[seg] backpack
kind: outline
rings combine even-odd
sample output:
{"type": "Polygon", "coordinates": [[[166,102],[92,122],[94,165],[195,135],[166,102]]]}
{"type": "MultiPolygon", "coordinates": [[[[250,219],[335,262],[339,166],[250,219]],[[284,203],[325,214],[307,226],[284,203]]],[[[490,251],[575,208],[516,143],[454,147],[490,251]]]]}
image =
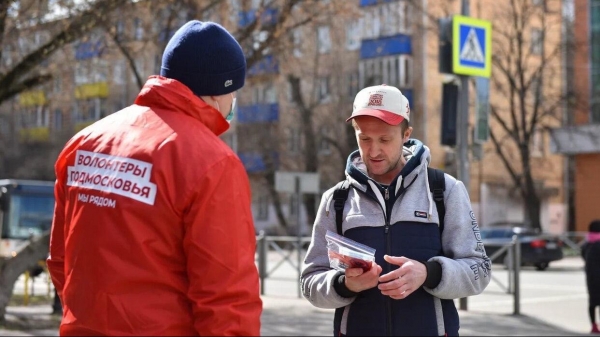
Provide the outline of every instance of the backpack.
{"type": "MultiPolygon", "coordinates": [[[[444,172],[438,169],[428,167],[427,169],[430,191],[432,193],[434,202],[435,202],[439,218],[439,222],[440,238],[444,228],[445,206],[444,201],[445,181],[444,172]]],[[[350,182],[347,179],[337,184],[333,194],[334,202],[334,209],[336,212],[336,225],[338,234],[342,235],[343,209],[349,193],[350,182]]]]}

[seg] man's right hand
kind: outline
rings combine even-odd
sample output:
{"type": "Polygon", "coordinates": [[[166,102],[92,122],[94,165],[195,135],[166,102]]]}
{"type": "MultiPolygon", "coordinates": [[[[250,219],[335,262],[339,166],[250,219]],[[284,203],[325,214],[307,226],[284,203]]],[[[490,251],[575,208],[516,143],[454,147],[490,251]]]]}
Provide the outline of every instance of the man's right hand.
{"type": "Polygon", "coordinates": [[[364,290],[370,289],[377,286],[378,284],[379,275],[381,274],[382,270],[381,266],[372,261],[372,268],[367,272],[363,272],[363,268],[350,268],[346,269],[345,274],[345,284],[348,289],[354,292],[360,292],[364,290]]]}

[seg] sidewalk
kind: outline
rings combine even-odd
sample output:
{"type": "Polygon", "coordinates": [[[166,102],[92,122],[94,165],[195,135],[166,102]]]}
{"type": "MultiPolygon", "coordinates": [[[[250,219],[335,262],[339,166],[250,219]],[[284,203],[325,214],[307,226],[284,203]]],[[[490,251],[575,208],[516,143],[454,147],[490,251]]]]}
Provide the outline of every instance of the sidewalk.
{"type": "MultiPolygon", "coordinates": [[[[287,297],[263,296],[264,309],[262,319],[262,328],[261,335],[266,336],[332,336],[332,328],[333,310],[319,309],[312,306],[306,300],[287,297]]],[[[461,319],[460,336],[585,336],[549,324],[532,317],[523,315],[519,316],[468,311],[459,311],[461,319]]],[[[9,307],[7,318],[12,329],[0,329],[0,336],[58,336],[57,321],[50,315],[51,309],[47,306],[30,306],[28,307],[9,307]],[[31,329],[24,329],[27,325],[31,329]]]]}
{"type": "MultiPolygon", "coordinates": [[[[264,310],[262,320],[262,336],[332,336],[333,310],[328,310],[315,308],[304,299],[294,299],[271,296],[263,296],[264,310]]],[[[459,332],[461,336],[586,336],[565,330],[525,315],[518,316],[466,311],[459,311],[461,322],[461,328],[459,332]]]]}

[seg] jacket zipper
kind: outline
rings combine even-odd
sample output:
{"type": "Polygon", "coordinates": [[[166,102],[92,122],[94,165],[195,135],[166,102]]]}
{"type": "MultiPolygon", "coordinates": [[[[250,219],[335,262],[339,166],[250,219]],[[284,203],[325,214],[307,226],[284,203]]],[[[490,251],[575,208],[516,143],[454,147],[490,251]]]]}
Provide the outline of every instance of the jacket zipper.
{"type": "MultiPolygon", "coordinates": [[[[391,216],[386,202],[385,205],[380,205],[381,208],[384,213],[384,218],[385,224],[384,229],[386,244],[386,254],[389,255],[391,254],[391,239],[389,235],[390,221],[391,216]]],[[[388,336],[392,336],[392,300],[389,296],[386,299],[386,330],[388,336]]],[[[385,201],[389,200],[389,187],[384,190],[384,195],[385,201]]],[[[388,273],[392,270],[389,262],[386,267],[386,273],[388,273]]],[[[375,198],[371,197],[368,193],[363,193],[368,197],[375,200],[379,204],[379,201],[375,198]]]]}
{"type": "MultiPolygon", "coordinates": [[[[391,256],[391,238],[389,234],[390,222],[390,210],[388,209],[388,205],[387,201],[389,200],[389,186],[385,190],[385,199],[386,201],[385,206],[386,210],[385,228],[384,233],[385,231],[386,249],[386,254],[391,256]]],[[[389,296],[386,299],[386,328],[388,337],[393,335],[392,328],[392,300],[389,296]]],[[[391,271],[391,267],[388,262],[386,265],[386,273],[389,273],[391,271]]]]}

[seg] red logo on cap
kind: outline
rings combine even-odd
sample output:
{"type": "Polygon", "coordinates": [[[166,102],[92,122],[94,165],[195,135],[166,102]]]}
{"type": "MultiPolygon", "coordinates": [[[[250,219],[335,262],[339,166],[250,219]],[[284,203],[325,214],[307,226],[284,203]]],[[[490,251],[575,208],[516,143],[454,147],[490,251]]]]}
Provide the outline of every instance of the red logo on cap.
{"type": "Polygon", "coordinates": [[[371,94],[369,100],[369,106],[380,106],[384,105],[382,103],[383,95],[379,94],[371,94]]]}

